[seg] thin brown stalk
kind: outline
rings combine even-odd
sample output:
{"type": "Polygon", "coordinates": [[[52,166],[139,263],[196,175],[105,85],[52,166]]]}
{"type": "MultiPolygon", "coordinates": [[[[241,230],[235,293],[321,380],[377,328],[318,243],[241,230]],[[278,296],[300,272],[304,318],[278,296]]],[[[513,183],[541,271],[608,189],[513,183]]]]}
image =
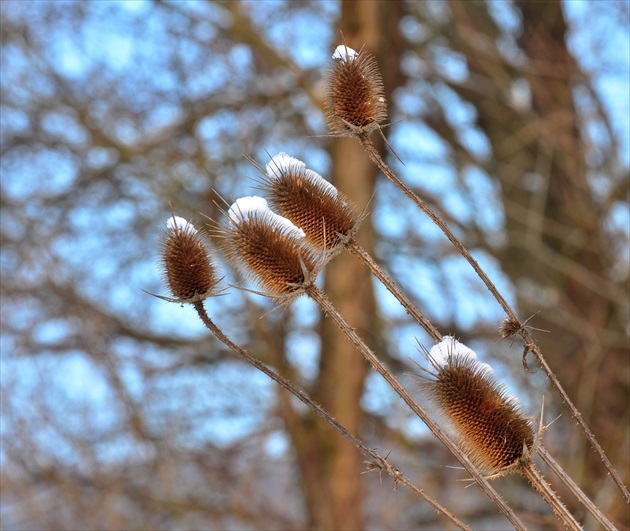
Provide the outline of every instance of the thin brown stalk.
{"type": "Polygon", "coordinates": [[[536,449],[541,458],[565,485],[586,508],[595,519],[607,530],[617,530],[615,526],[588,497],[564,470],[542,444],[536,449]]]}
{"type": "Polygon", "coordinates": [[[338,312],[325,294],[312,283],[304,290],[340,328],[363,355],[373,368],[379,373],[410,408],[427,426],[430,430],[454,455],[480,486],[487,496],[497,505],[499,509],[508,519],[516,529],[522,530],[526,529],[524,524],[466,455],[459,448],[439,427],[429,416],[426,410],[419,405],[390,371],[378,358],[338,312]]]}
{"type": "MultiPolygon", "coordinates": [[[[388,178],[401,189],[408,198],[438,226],[459,252],[469,263],[505,312],[511,322],[521,323],[515,313],[485,272],[462,243],[452,232],[443,220],[431,210],[429,206],[398,178],[391,168],[385,163],[365,132],[356,136],[370,159],[384,174],[388,178]]],[[[621,491],[626,503],[630,503],[630,493],[588,426],[547,363],[533,337],[524,326],[520,326],[517,331],[525,343],[523,358],[523,364],[526,369],[531,372],[526,363],[526,357],[528,353],[532,354],[549,379],[573,417],[585,434],[592,447],[601,459],[613,480],[621,491]]]]}
{"type": "Polygon", "coordinates": [[[437,329],[420,311],[406,296],[396,285],[394,281],[388,276],[372,258],[356,241],[352,240],[348,245],[347,249],[360,259],[401,304],[412,318],[437,342],[441,340],[442,336],[437,329]]]}
{"type": "Polygon", "coordinates": [[[532,486],[547,502],[566,528],[571,530],[578,531],[582,530],[581,526],[560,500],[558,496],[545,479],[531,457],[521,460],[518,469],[521,474],[529,481],[532,486]]]}
{"type": "Polygon", "coordinates": [[[460,529],[471,531],[468,527],[449,511],[429,496],[421,489],[414,485],[401,471],[391,465],[386,459],[373,449],[368,448],[342,425],[317,404],[311,400],[309,396],[280,375],[231,341],[211,319],[208,315],[202,301],[193,303],[198,315],[206,327],[224,344],[241,359],[265,374],[305,404],[313,411],[353,444],[368,460],[368,470],[384,471],[392,477],[395,485],[402,484],[417,496],[425,501],[439,513],[446,517],[460,529]]]}

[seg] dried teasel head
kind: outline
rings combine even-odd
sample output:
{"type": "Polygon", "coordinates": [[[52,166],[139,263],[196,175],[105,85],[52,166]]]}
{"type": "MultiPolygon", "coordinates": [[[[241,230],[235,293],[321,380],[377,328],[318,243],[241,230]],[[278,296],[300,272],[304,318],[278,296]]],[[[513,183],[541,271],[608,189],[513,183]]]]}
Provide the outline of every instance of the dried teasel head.
{"type": "Polygon", "coordinates": [[[288,219],[303,230],[308,241],[320,249],[330,251],[356,234],[362,217],[355,205],[331,184],[314,171],[306,168],[305,163],[284,153],[279,153],[267,164],[262,186],[270,201],[272,208],[282,216],[288,219]]]}
{"type": "Polygon", "coordinates": [[[162,297],[166,300],[184,303],[194,303],[214,295],[216,291],[217,279],[208,248],[203,236],[192,224],[180,217],[173,216],[166,221],[166,228],[160,244],[160,258],[163,280],[166,288],[172,294],[172,298],[162,297]]]}
{"type": "Polygon", "coordinates": [[[333,55],[333,61],[326,78],[326,92],[324,100],[324,111],[329,128],[333,134],[341,136],[360,136],[375,130],[381,122],[387,119],[387,107],[384,94],[384,88],[378,66],[374,57],[363,51],[358,52],[344,45],[339,45],[333,55]]]}
{"type": "Polygon", "coordinates": [[[284,218],[269,210],[265,198],[253,196],[239,199],[230,208],[227,214],[228,222],[219,234],[222,239],[221,245],[227,258],[246,276],[255,281],[266,295],[285,303],[298,295],[313,282],[316,275],[317,257],[312,246],[305,240],[303,231],[284,218]]]}
{"type": "Polygon", "coordinates": [[[502,339],[508,338],[513,336],[520,332],[523,328],[523,325],[516,319],[508,317],[505,317],[500,326],[499,331],[502,339]]]}
{"type": "Polygon", "coordinates": [[[432,368],[426,371],[430,375],[421,385],[422,390],[436,406],[446,425],[454,432],[459,445],[482,471],[491,474],[499,474],[517,466],[523,456],[534,447],[535,435],[531,419],[523,414],[516,398],[508,394],[503,386],[494,381],[491,366],[478,361],[473,351],[452,337],[446,336],[426,354],[432,368]]]}

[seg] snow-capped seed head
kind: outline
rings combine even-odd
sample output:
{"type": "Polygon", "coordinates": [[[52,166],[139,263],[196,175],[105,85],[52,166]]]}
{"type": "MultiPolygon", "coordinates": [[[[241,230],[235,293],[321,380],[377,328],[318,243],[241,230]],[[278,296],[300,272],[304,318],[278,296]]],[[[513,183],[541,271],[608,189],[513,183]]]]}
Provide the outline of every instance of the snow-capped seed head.
{"type": "Polygon", "coordinates": [[[335,50],[332,56],[333,59],[345,60],[349,60],[354,59],[358,56],[358,53],[353,49],[344,45],[339,45],[335,50]]]}
{"type": "Polygon", "coordinates": [[[516,465],[524,454],[524,448],[531,449],[534,443],[534,432],[531,421],[521,410],[516,398],[508,394],[503,385],[498,384],[494,379],[488,365],[478,361],[474,352],[450,337],[444,339],[429,352],[434,364],[435,372],[432,377],[421,384],[423,391],[437,407],[446,424],[455,431],[459,444],[477,466],[487,473],[495,473],[516,465]],[[447,352],[446,357],[433,358],[434,352],[437,357],[442,355],[447,352]]]}
{"type": "Polygon", "coordinates": [[[163,280],[166,287],[172,295],[175,302],[193,303],[213,295],[217,280],[209,251],[202,235],[191,223],[182,218],[174,216],[165,222],[166,228],[160,246],[160,258],[163,280]]]}
{"type": "Polygon", "coordinates": [[[326,93],[324,99],[324,106],[325,114],[329,128],[333,134],[344,136],[359,136],[368,133],[377,128],[379,123],[387,119],[387,106],[385,100],[383,84],[377,63],[372,56],[362,51],[358,53],[353,50],[342,45],[337,48],[333,57],[333,61],[326,78],[326,93]]]}
{"type": "Polygon", "coordinates": [[[354,234],[358,228],[360,215],[355,205],[331,184],[313,170],[308,169],[302,161],[282,153],[275,156],[267,166],[267,174],[262,185],[273,208],[303,230],[309,242],[321,249],[331,250],[338,246],[344,237],[354,234]]]}
{"type": "MultiPolygon", "coordinates": [[[[310,275],[315,269],[317,258],[312,248],[304,238],[304,233],[289,221],[266,208],[241,209],[242,204],[237,200],[230,209],[234,216],[230,215],[231,223],[221,232],[223,249],[227,258],[247,277],[251,278],[270,296],[280,298],[295,294],[313,280],[310,275]]],[[[245,201],[246,206],[252,203],[245,201]]]]}

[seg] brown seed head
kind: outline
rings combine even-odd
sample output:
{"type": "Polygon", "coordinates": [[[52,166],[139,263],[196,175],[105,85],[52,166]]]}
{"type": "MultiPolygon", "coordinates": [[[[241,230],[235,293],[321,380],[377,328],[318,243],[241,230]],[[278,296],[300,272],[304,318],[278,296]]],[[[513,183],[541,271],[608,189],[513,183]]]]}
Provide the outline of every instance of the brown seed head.
{"type": "Polygon", "coordinates": [[[197,231],[192,224],[181,218],[173,216],[168,222],[160,245],[161,263],[164,284],[173,296],[173,301],[180,302],[193,303],[206,298],[213,294],[217,281],[210,255],[201,232],[197,231]]]}
{"type": "Polygon", "coordinates": [[[357,136],[361,134],[368,133],[377,128],[379,123],[387,119],[387,109],[381,76],[375,58],[362,50],[358,53],[342,44],[336,50],[326,78],[326,92],[324,100],[324,109],[327,122],[332,133],[342,136],[357,136]]]}
{"type": "Polygon", "coordinates": [[[497,473],[518,463],[524,452],[524,445],[530,450],[534,443],[534,433],[530,419],[523,414],[514,398],[507,394],[506,390],[492,378],[489,367],[475,359],[473,355],[452,352],[441,362],[433,363],[436,369],[435,378],[422,384],[423,388],[438,407],[444,419],[457,433],[458,442],[462,448],[479,468],[488,473],[497,473]]]}
{"type": "Polygon", "coordinates": [[[229,224],[222,233],[222,247],[226,256],[245,276],[253,279],[269,296],[285,300],[286,296],[297,295],[299,289],[315,279],[310,277],[316,268],[317,258],[313,249],[304,238],[302,233],[287,220],[267,209],[241,210],[236,202],[231,208],[229,214],[229,224]]]}
{"type": "Polygon", "coordinates": [[[267,166],[267,172],[263,182],[263,188],[267,194],[274,210],[303,230],[308,241],[320,249],[332,250],[340,244],[344,238],[355,235],[361,220],[359,210],[348,198],[315,172],[307,168],[303,162],[280,152],[267,166]]]}
{"type": "Polygon", "coordinates": [[[511,337],[515,335],[521,331],[523,327],[520,322],[516,319],[505,317],[499,329],[499,333],[503,339],[511,337]]]}

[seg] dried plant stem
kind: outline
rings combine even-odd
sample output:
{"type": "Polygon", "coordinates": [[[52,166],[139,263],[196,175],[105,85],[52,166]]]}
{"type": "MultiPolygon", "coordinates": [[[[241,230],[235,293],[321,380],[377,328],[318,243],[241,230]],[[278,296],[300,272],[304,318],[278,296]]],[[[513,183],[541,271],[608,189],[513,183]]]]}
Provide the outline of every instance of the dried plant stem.
{"type": "Polygon", "coordinates": [[[508,519],[516,529],[523,530],[527,528],[488,481],[462,451],[458,447],[439,427],[429,416],[425,409],[420,406],[390,371],[377,357],[339,313],[324,293],[314,285],[311,285],[304,290],[340,328],[364,356],[370,364],[387,382],[392,388],[405,402],[410,408],[427,426],[434,435],[448,448],[475,480],[490,499],[497,505],[499,509],[508,519]]]}
{"type": "Polygon", "coordinates": [[[420,311],[406,296],[396,285],[394,281],[388,276],[372,258],[356,241],[352,240],[347,247],[349,251],[359,258],[401,304],[417,323],[437,342],[441,340],[442,336],[437,329],[420,311]]]}
{"type": "Polygon", "coordinates": [[[242,349],[232,342],[211,319],[208,315],[202,301],[193,303],[198,315],[206,327],[224,344],[241,359],[265,374],[304,403],[313,411],[353,444],[369,461],[369,470],[384,471],[394,479],[394,484],[403,484],[412,492],[431,506],[437,512],[447,518],[458,528],[470,531],[468,527],[449,511],[418,488],[399,470],[390,464],[387,459],[374,450],[367,447],[321,407],[310,399],[306,393],[296,387],[290,382],[242,349]]]}
{"type": "Polygon", "coordinates": [[[518,469],[521,474],[527,479],[535,490],[544,498],[567,529],[578,531],[582,529],[581,525],[579,524],[561,501],[558,496],[552,489],[530,456],[527,458],[523,458],[520,463],[518,469]]]}
{"type": "Polygon", "coordinates": [[[545,447],[541,444],[537,449],[537,453],[541,458],[558,477],[586,508],[597,521],[602,525],[604,529],[611,530],[617,530],[615,526],[588,497],[572,479],[549,453],[545,447]]]}
{"type": "MultiPolygon", "coordinates": [[[[520,323],[519,319],[485,272],[462,243],[452,232],[447,225],[428,205],[400,180],[389,166],[384,162],[379,153],[370,140],[367,134],[360,134],[358,139],[371,161],[395,184],[399,187],[408,198],[438,226],[459,252],[469,263],[503,309],[510,320],[520,323]]],[[[627,503],[630,503],[630,493],[593,434],[583,419],[579,411],[569,397],[553,372],[546,362],[537,344],[527,329],[522,325],[518,332],[525,344],[523,358],[523,364],[527,370],[525,358],[531,352],[559,394],[573,417],[584,432],[593,448],[599,456],[614,481],[620,490],[627,503]]]]}

